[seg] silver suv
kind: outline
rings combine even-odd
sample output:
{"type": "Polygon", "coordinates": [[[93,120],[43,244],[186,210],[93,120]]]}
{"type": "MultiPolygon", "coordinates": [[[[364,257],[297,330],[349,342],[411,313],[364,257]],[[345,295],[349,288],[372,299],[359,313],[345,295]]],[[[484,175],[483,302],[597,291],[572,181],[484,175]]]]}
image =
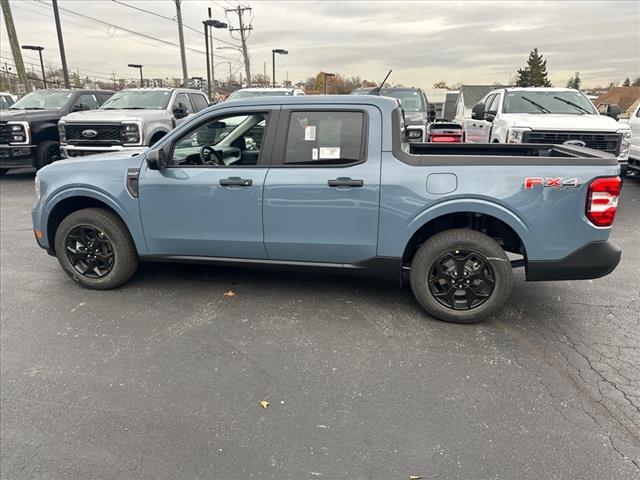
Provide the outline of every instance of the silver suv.
{"type": "Polygon", "coordinates": [[[192,114],[205,108],[210,104],[207,98],[201,91],[181,88],[146,88],[122,90],[116,93],[97,110],[77,112],[62,117],[58,124],[60,140],[60,149],[62,156],[67,158],[104,152],[127,150],[139,150],[152,145],[192,114]]]}

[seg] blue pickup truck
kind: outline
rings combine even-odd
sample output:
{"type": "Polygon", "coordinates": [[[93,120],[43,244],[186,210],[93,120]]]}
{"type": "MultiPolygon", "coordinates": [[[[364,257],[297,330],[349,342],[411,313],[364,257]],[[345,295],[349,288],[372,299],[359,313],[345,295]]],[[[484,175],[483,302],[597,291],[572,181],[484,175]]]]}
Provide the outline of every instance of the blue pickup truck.
{"type": "Polygon", "coordinates": [[[621,182],[616,158],[603,152],[568,145],[514,144],[435,144],[406,142],[403,111],[397,100],[373,96],[262,97],[208,107],[142,153],[121,152],[60,161],[39,170],[36,179],[37,201],[31,215],[38,244],[56,257],[67,275],[86,288],[114,289],[132,278],[140,261],[160,261],[282,265],[352,270],[365,269],[406,277],[418,302],[433,316],[449,322],[472,323],[497,313],[508,299],[513,283],[513,268],[524,267],[528,281],[600,278],[614,270],[622,252],[608,240],[616,211],[621,182]]]}

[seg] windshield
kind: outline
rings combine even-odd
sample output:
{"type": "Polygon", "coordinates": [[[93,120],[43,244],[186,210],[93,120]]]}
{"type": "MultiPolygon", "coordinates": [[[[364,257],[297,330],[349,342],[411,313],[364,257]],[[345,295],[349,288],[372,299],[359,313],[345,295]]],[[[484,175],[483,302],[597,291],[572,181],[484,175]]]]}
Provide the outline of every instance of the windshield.
{"type": "Polygon", "coordinates": [[[60,109],[66,105],[73,93],[69,92],[40,90],[27,94],[10,107],[11,110],[18,109],[31,110],[60,109]]]}
{"type": "Polygon", "coordinates": [[[503,112],[508,113],[551,114],[595,114],[597,113],[591,103],[582,93],[574,91],[508,91],[506,94],[503,112]]]}
{"type": "Polygon", "coordinates": [[[255,91],[239,90],[234,92],[229,96],[228,100],[234,100],[238,99],[258,97],[267,96],[292,96],[294,92],[287,90],[288,91],[276,90],[255,91]]]}
{"type": "Polygon", "coordinates": [[[381,89],[380,95],[399,99],[401,103],[403,110],[407,112],[415,112],[424,111],[424,106],[422,96],[418,90],[413,90],[381,89]]]}
{"type": "Polygon", "coordinates": [[[171,91],[145,91],[125,90],[116,93],[107,100],[101,107],[101,109],[166,109],[171,96],[171,91]]]}

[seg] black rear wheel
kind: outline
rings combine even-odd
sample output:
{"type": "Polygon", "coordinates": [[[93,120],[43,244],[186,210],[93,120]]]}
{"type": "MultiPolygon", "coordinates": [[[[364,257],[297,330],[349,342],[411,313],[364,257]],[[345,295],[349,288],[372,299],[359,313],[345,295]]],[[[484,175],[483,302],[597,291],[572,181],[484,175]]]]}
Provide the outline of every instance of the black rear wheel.
{"type": "Polygon", "coordinates": [[[476,231],[464,229],[455,229],[439,233],[428,239],[418,250],[412,261],[410,278],[412,290],[416,299],[433,316],[442,320],[455,323],[475,323],[497,313],[506,303],[513,286],[513,275],[510,262],[502,248],[492,239],[486,235],[476,231]]]}
{"type": "Polygon", "coordinates": [[[126,226],[119,217],[109,210],[97,208],[91,208],[73,212],[60,223],[55,236],[55,252],[61,266],[71,278],[85,287],[95,289],[107,289],[114,288],[124,283],[132,277],[138,267],[138,258],[134,243],[126,226]]]}

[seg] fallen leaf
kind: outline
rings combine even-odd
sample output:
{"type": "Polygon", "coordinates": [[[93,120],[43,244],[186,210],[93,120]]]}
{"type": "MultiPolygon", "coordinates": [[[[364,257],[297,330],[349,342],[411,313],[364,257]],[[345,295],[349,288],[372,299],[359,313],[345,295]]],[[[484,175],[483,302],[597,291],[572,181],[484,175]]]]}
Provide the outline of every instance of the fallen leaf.
{"type": "Polygon", "coordinates": [[[265,409],[270,405],[268,401],[266,400],[262,400],[260,403],[261,407],[265,409]]]}
{"type": "Polygon", "coordinates": [[[236,295],[234,291],[232,290],[230,290],[222,294],[226,297],[234,297],[236,295]]]}

